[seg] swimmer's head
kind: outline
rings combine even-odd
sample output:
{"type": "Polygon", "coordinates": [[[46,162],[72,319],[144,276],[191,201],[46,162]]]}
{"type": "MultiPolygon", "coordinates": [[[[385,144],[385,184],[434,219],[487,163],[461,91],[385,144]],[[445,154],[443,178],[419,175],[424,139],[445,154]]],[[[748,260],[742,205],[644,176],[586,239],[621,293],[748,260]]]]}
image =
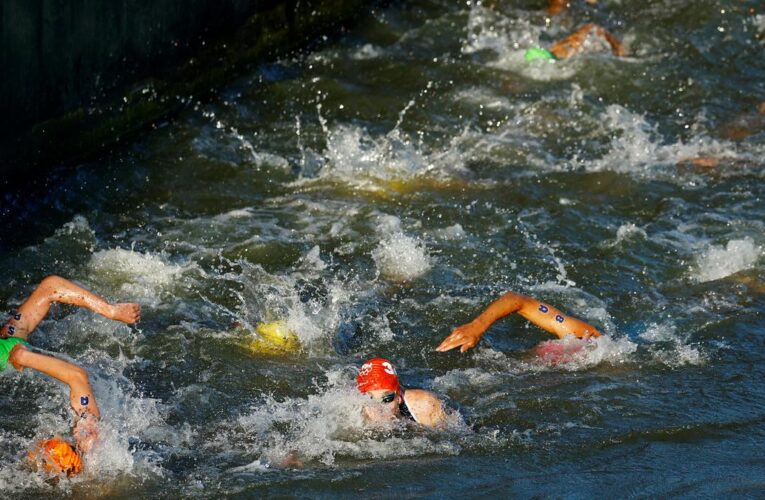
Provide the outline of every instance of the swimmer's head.
{"type": "Polygon", "coordinates": [[[357,386],[359,391],[369,396],[375,402],[363,406],[362,413],[366,420],[374,422],[381,422],[395,419],[399,414],[399,406],[402,400],[400,383],[395,369],[390,361],[382,358],[373,358],[363,364],[357,378],[357,386]]]}
{"type": "Polygon", "coordinates": [[[36,446],[28,455],[33,462],[39,465],[46,471],[53,474],[65,474],[69,476],[80,473],[82,469],[82,461],[80,456],[68,442],[59,437],[54,437],[50,439],[38,442],[36,446]]]}
{"type": "Polygon", "coordinates": [[[397,393],[401,392],[399,380],[395,369],[390,361],[382,358],[372,358],[364,363],[361,368],[356,380],[358,389],[362,393],[373,391],[383,390],[397,393]]]}
{"type": "Polygon", "coordinates": [[[524,55],[525,61],[530,62],[537,60],[547,60],[552,61],[557,59],[554,54],[548,50],[543,48],[537,47],[527,49],[524,55]]]}

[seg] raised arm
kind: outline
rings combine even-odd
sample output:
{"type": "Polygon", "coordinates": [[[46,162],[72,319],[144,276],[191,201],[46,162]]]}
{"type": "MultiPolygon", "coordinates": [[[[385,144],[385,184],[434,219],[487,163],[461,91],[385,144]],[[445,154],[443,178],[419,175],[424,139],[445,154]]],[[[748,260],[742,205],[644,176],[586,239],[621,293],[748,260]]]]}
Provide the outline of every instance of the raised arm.
{"type": "Polygon", "coordinates": [[[472,321],[456,328],[435,350],[443,352],[459,347],[462,353],[476,345],[482,336],[494,322],[513,313],[517,313],[529,321],[560,338],[570,334],[580,337],[596,337],[601,335],[594,327],[578,319],[565,315],[560,311],[552,306],[539,301],[533,298],[512,292],[508,292],[497,300],[492,303],[477,317],[472,321]]]}
{"type": "Polygon", "coordinates": [[[582,26],[573,33],[565,38],[553,44],[550,48],[550,52],[554,54],[557,59],[566,59],[582,51],[585,42],[591,33],[607,41],[611,48],[613,54],[620,57],[624,55],[624,50],[620,41],[608,31],[600,26],[592,23],[589,23],[582,26]]]}
{"type": "Polygon", "coordinates": [[[97,437],[97,422],[100,412],[92,390],[87,372],[82,368],[63,360],[50,356],[30,351],[18,343],[12,351],[8,361],[19,371],[28,368],[39,371],[68,385],[70,389],[70,404],[76,415],[74,430],[74,436],[78,449],[83,452],[89,451],[97,437]]]}
{"type": "Polygon", "coordinates": [[[69,304],[87,308],[108,318],[126,323],[135,323],[140,320],[140,305],[132,303],[125,303],[111,304],[97,295],[59,276],[49,276],[42,280],[40,284],[0,330],[0,336],[5,337],[14,336],[25,340],[47,314],[52,303],[56,302],[69,304]]]}

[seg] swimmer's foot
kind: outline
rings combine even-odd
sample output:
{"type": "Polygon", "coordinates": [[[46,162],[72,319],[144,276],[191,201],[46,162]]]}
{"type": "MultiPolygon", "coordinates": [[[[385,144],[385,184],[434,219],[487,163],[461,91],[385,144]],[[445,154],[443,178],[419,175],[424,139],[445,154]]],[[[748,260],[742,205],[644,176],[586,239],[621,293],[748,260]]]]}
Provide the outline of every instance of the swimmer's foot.
{"type": "Polygon", "coordinates": [[[131,324],[137,323],[140,319],[140,305],[136,303],[119,303],[112,305],[112,312],[108,317],[114,320],[120,321],[124,323],[131,324]]]}

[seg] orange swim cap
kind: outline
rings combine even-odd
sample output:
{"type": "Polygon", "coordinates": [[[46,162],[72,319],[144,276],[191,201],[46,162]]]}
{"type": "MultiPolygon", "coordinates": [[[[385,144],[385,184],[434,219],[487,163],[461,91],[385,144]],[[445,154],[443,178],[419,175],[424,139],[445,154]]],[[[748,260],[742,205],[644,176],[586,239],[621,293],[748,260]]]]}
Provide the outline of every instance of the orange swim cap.
{"type": "Polygon", "coordinates": [[[362,366],[356,381],[358,390],[363,393],[373,390],[388,390],[401,393],[401,389],[398,377],[395,369],[390,361],[382,358],[374,358],[365,362],[362,366]]]}
{"type": "Polygon", "coordinates": [[[39,441],[36,446],[28,455],[31,460],[42,465],[43,469],[50,473],[57,474],[65,473],[69,476],[77,474],[82,471],[82,464],[81,457],[68,442],[59,437],[54,437],[47,440],[39,441]]]}

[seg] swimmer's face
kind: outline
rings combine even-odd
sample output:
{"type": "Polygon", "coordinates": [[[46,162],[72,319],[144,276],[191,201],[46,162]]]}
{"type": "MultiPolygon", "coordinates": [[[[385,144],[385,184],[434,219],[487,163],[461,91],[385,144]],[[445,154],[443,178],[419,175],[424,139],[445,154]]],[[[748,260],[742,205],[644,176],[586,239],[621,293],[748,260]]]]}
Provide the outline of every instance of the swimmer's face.
{"type": "Polygon", "coordinates": [[[382,422],[394,420],[399,417],[399,406],[401,402],[401,397],[397,392],[386,390],[372,390],[365,393],[372,401],[364,405],[362,409],[362,414],[365,419],[370,422],[382,422]]]}

